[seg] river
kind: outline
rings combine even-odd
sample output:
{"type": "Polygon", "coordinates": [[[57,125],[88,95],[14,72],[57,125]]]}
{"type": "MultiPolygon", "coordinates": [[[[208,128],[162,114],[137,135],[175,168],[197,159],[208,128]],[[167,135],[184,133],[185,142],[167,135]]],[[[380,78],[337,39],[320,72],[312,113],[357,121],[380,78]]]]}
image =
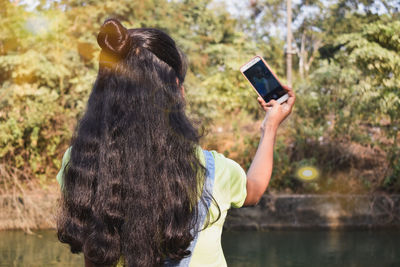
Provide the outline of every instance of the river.
{"type": "MultiPolygon", "coordinates": [[[[334,231],[309,230],[305,231],[281,231],[257,232],[224,232],[222,242],[223,249],[229,266],[236,267],[262,267],[266,266],[279,267],[291,266],[310,267],[314,266],[319,267],[339,266],[348,267],[383,267],[400,266],[400,231],[396,230],[362,231],[356,230],[334,231]]],[[[83,266],[82,256],[72,255],[67,247],[58,242],[54,231],[39,231],[32,235],[28,235],[21,231],[2,231],[0,235],[0,266],[83,266]]]]}

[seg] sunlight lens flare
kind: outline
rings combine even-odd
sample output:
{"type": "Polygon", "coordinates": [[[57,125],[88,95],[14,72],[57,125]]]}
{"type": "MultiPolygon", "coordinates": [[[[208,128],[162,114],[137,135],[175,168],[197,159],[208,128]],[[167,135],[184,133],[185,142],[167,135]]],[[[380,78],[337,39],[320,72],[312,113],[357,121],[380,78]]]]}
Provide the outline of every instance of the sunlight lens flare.
{"type": "Polygon", "coordinates": [[[36,35],[42,35],[47,33],[50,29],[50,21],[47,19],[48,18],[35,16],[35,17],[28,18],[25,25],[27,30],[33,34],[36,35]]]}
{"type": "Polygon", "coordinates": [[[305,181],[311,181],[316,179],[319,177],[319,173],[318,169],[312,166],[304,166],[298,169],[296,174],[299,179],[305,181]]]}

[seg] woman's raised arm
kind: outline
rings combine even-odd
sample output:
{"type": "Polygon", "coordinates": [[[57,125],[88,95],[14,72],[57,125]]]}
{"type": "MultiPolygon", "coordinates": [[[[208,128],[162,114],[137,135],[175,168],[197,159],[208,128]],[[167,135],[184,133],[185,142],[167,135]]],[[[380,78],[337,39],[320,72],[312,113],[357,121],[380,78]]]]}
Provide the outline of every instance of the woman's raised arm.
{"type": "Polygon", "coordinates": [[[259,201],[264,193],[269,183],[271,177],[273,165],[273,150],[277,129],[282,121],[291,113],[295,100],[295,95],[292,89],[284,87],[287,91],[289,96],[288,100],[284,103],[280,104],[273,100],[267,103],[260,97],[258,99],[259,103],[266,112],[265,117],[261,126],[261,136],[258,148],[247,174],[247,196],[244,203],[244,206],[249,206],[256,205],[259,201]]]}

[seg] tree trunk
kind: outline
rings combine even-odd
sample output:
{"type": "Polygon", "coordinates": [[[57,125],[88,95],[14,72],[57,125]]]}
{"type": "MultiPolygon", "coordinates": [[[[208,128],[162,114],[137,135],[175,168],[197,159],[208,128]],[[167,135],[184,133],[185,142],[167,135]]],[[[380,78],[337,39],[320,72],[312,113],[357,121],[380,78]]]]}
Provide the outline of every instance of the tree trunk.
{"type": "Polygon", "coordinates": [[[301,44],[299,56],[299,70],[300,76],[303,80],[304,76],[304,70],[305,52],[305,30],[303,30],[301,41],[301,44]]]}
{"type": "Polygon", "coordinates": [[[286,55],[287,75],[287,82],[289,87],[292,87],[292,39],[291,22],[292,18],[291,1],[292,0],[287,0],[286,5],[287,3],[287,48],[286,55]]]}

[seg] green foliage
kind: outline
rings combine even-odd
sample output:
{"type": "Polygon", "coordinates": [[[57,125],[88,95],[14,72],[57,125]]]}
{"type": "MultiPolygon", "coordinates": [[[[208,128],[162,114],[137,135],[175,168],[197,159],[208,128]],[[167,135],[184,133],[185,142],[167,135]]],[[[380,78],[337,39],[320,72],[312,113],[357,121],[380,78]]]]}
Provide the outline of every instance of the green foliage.
{"type": "MultiPolygon", "coordinates": [[[[272,186],[278,188],[290,188],[295,191],[308,192],[317,192],[335,182],[332,176],[344,167],[349,179],[354,165],[359,164],[345,147],[354,144],[360,145],[372,151],[376,150],[383,151],[385,158],[376,158],[376,162],[380,162],[383,170],[375,170],[380,176],[364,183],[371,189],[383,186],[385,190],[400,191],[400,177],[398,156],[400,147],[398,143],[400,86],[399,49],[400,28],[399,19],[399,4],[395,1],[376,0],[372,1],[357,1],[342,0],[331,2],[312,0],[303,0],[293,6],[294,25],[298,25],[292,33],[298,50],[298,58],[294,58],[294,67],[298,63],[298,74],[294,88],[297,94],[297,100],[288,131],[285,136],[292,148],[286,145],[281,148],[277,145],[276,162],[272,186]],[[293,169],[286,171],[286,164],[297,165],[310,158],[316,160],[315,164],[331,177],[325,178],[316,182],[314,187],[305,188],[293,182],[293,169]],[[285,158],[288,154],[289,160],[285,158]]],[[[254,35],[257,40],[261,40],[265,35],[270,36],[268,25],[278,22],[283,16],[270,16],[271,10],[276,14],[285,13],[285,6],[280,3],[268,0],[253,1],[252,13],[263,25],[258,24],[254,35]]],[[[357,156],[359,161],[368,156],[359,152],[357,156]]],[[[354,174],[358,180],[364,179],[362,175],[354,174]]],[[[278,23],[278,27],[285,27],[284,23],[278,23]]]]}
{"type": "MultiPolygon", "coordinates": [[[[208,126],[230,124],[232,135],[226,140],[220,140],[217,134],[207,139],[209,148],[221,148],[221,152],[232,157],[244,167],[248,167],[257,148],[259,137],[253,123],[263,115],[257,104],[256,95],[239,71],[240,66],[257,54],[265,58],[284,83],[285,77],[284,40],[279,32],[285,25],[285,6],[283,1],[269,0],[251,1],[250,16],[233,17],[224,5],[210,0],[142,0],[95,1],[81,0],[43,1],[35,10],[29,11],[14,2],[3,0],[0,14],[0,163],[20,170],[28,176],[35,177],[43,184],[52,180],[60,165],[61,156],[67,147],[77,120],[84,110],[87,98],[97,74],[99,49],[96,40],[98,31],[105,18],[116,17],[127,27],[157,27],[169,33],[187,55],[190,63],[188,75],[185,82],[187,106],[191,114],[208,126]],[[274,35],[272,28],[279,34],[274,35]]],[[[327,175],[333,174],[339,166],[344,166],[348,157],[346,153],[335,148],[335,144],[355,144],[383,150],[388,167],[380,184],[387,191],[400,191],[400,150],[398,142],[400,123],[400,26],[398,9],[391,1],[357,1],[342,0],[331,3],[315,0],[307,0],[295,5],[293,12],[298,28],[293,29],[294,42],[299,48],[303,45],[300,57],[294,57],[295,77],[305,77],[295,81],[297,101],[293,114],[286,124],[284,134],[278,137],[275,152],[275,164],[271,187],[278,190],[290,189],[299,192],[323,192],[335,179],[331,177],[304,185],[293,177],[296,169],[304,164],[315,164],[327,175]],[[374,13],[373,4],[379,2],[385,7],[385,14],[374,13]],[[371,129],[380,132],[379,139],[371,133],[371,129]]],[[[365,178],[356,178],[373,190],[375,185],[365,178]]]]}
{"type": "Polygon", "coordinates": [[[288,151],[287,143],[285,143],[284,137],[281,136],[277,138],[275,147],[274,158],[274,166],[270,184],[271,187],[276,189],[281,190],[288,188],[295,189],[299,186],[299,182],[295,180],[294,174],[295,168],[296,170],[295,164],[292,163],[288,151]]]}
{"type": "Polygon", "coordinates": [[[297,115],[308,120],[300,120],[304,127],[296,127],[296,135],[302,139],[309,138],[315,141],[321,138],[346,142],[354,142],[366,146],[376,146],[386,151],[390,174],[383,184],[385,187],[392,186],[394,190],[400,190],[399,181],[398,162],[397,158],[399,147],[397,140],[400,123],[400,49],[400,21],[395,21],[388,22],[386,17],[371,24],[364,25],[360,31],[338,35],[333,46],[341,47],[330,60],[320,60],[319,65],[310,75],[308,80],[299,85],[299,99],[297,107],[297,115]],[[368,130],[372,127],[383,131],[384,140],[374,138],[368,130]]]}
{"type": "Polygon", "coordinates": [[[5,24],[0,31],[1,37],[0,41],[2,49],[0,59],[1,78],[0,89],[1,100],[0,105],[0,152],[1,164],[6,164],[22,170],[30,175],[36,176],[41,182],[45,182],[47,178],[53,176],[56,170],[55,166],[59,166],[60,145],[64,147],[70,138],[76,118],[83,109],[92,83],[95,77],[95,71],[92,65],[85,63],[76,48],[77,44],[67,38],[69,25],[65,23],[65,13],[55,10],[44,10],[39,13],[25,11],[21,6],[17,6],[9,2],[5,2],[3,11],[6,15],[1,18],[5,24]]]}
{"type": "Polygon", "coordinates": [[[0,29],[0,150],[1,164],[6,164],[20,169],[44,182],[48,179],[52,180],[59,166],[60,156],[67,146],[72,134],[76,121],[82,113],[97,72],[97,58],[100,50],[96,42],[96,36],[101,25],[107,17],[118,17],[126,27],[156,27],[165,30],[174,38],[190,60],[190,69],[186,83],[188,106],[193,115],[207,122],[239,109],[256,110],[255,93],[251,91],[238,71],[239,67],[258,51],[257,46],[247,38],[243,32],[235,30],[237,22],[223,7],[209,8],[210,1],[176,1],[158,0],[132,1],[124,0],[108,2],[75,0],[43,3],[30,12],[10,1],[3,1],[1,23],[5,26],[0,29]]]}

